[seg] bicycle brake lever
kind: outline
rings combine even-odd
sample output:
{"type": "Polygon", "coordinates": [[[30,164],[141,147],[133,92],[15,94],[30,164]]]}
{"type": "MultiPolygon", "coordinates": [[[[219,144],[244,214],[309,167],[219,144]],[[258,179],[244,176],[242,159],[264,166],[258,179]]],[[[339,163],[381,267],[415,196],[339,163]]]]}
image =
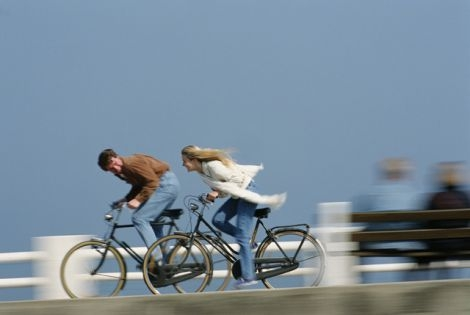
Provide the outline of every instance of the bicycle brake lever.
{"type": "Polygon", "coordinates": [[[209,199],[208,198],[208,194],[205,194],[205,197],[202,198],[201,203],[203,203],[205,205],[210,205],[214,203],[215,202],[209,199]]]}
{"type": "Polygon", "coordinates": [[[125,201],[115,201],[110,204],[110,208],[113,210],[120,209],[124,207],[125,207],[126,203],[125,201]]]}
{"type": "Polygon", "coordinates": [[[208,194],[201,194],[198,198],[198,200],[203,204],[207,204],[211,202],[207,199],[208,194]]]}

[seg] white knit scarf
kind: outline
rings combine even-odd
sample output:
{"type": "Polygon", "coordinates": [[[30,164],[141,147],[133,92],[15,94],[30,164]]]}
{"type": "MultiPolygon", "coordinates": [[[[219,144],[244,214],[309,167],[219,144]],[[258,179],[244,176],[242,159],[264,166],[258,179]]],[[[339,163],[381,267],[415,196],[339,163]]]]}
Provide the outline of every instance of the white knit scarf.
{"type": "MultiPolygon", "coordinates": [[[[219,181],[205,174],[200,173],[202,180],[209,186],[213,189],[232,196],[234,198],[240,198],[256,204],[263,204],[268,205],[274,208],[278,208],[283,205],[287,197],[287,193],[276,194],[272,195],[261,195],[255,192],[248,190],[244,187],[239,187],[236,183],[219,181]]],[[[250,181],[259,171],[263,169],[263,165],[238,165],[237,163],[236,167],[242,172],[250,178],[250,181]]]]}

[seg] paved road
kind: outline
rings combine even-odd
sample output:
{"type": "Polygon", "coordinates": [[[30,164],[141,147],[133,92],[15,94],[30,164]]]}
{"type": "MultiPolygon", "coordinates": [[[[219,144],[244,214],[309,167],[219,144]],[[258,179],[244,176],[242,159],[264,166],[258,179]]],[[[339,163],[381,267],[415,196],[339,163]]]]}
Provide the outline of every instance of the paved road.
{"type": "Polygon", "coordinates": [[[103,298],[95,299],[13,302],[0,303],[0,315],[118,315],[122,314],[141,315],[193,315],[197,314],[212,315],[271,315],[275,314],[300,315],[324,314],[329,315],[364,315],[409,314],[432,315],[470,315],[470,281],[436,281],[432,282],[424,282],[378,285],[364,285],[276,290],[250,290],[230,292],[181,294],[152,296],[103,298]]]}

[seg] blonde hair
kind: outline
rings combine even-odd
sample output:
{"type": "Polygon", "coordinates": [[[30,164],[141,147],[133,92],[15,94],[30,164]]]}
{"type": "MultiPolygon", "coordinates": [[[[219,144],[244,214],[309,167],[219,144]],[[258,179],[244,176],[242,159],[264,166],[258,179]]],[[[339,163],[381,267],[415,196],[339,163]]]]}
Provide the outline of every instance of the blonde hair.
{"type": "Polygon", "coordinates": [[[189,159],[196,159],[202,162],[205,162],[217,160],[222,162],[225,166],[231,166],[235,163],[228,152],[229,150],[216,149],[208,148],[201,148],[197,146],[193,145],[188,145],[182,149],[181,154],[189,159]]]}

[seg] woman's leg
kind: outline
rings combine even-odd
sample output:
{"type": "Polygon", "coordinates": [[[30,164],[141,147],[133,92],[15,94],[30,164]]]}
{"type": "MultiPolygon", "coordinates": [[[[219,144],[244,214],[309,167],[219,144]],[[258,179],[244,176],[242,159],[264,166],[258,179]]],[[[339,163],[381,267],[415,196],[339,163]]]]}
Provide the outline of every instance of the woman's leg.
{"type": "Polygon", "coordinates": [[[253,219],[257,204],[252,203],[244,200],[240,200],[238,204],[237,219],[237,233],[235,236],[236,240],[240,247],[239,253],[242,278],[245,280],[255,280],[254,267],[252,254],[251,247],[249,243],[251,236],[253,219]]]}
{"type": "Polygon", "coordinates": [[[238,232],[238,228],[229,222],[237,213],[237,206],[239,199],[230,198],[217,210],[212,219],[212,222],[214,226],[223,232],[228,234],[234,237],[238,232]]]}

